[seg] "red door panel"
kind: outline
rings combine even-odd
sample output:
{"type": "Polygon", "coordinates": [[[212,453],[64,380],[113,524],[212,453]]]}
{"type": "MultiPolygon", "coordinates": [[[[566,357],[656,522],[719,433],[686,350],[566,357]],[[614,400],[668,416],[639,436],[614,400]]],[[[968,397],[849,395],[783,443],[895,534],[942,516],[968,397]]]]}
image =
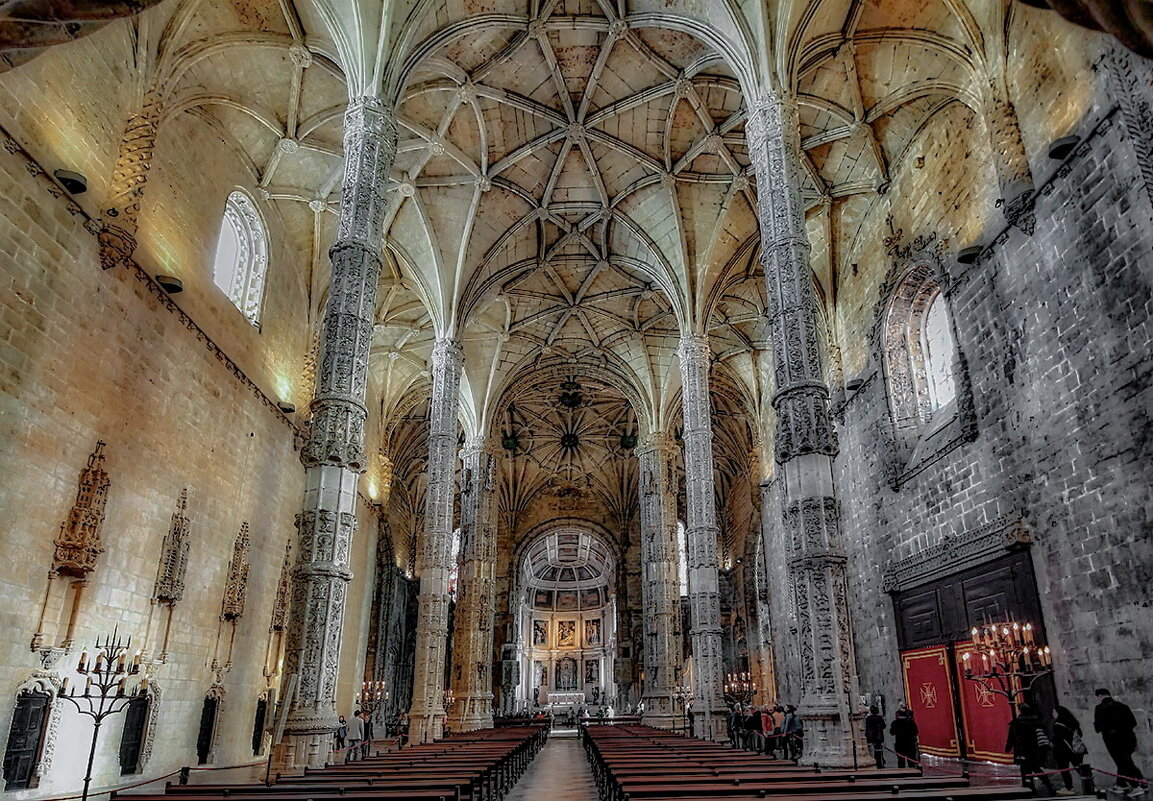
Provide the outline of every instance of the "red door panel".
{"type": "Polygon", "coordinates": [[[951,668],[948,650],[944,645],[928,648],[905,651],[901,653],[906,696],[918,727],[920,751],[939,756],[959,757],[960,753],[957,732],[951,668]]]}

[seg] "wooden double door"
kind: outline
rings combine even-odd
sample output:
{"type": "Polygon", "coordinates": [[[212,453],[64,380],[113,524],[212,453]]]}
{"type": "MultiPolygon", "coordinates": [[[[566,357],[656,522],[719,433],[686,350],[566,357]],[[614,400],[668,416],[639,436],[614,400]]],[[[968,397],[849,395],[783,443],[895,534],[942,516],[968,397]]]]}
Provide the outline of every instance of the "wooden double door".
{"type": "MultiPolygon", "coordinates": [[[[905,695],[918,726],[921,751],[938,756],[975,759],[1006,763],[1013,761],[1004,749],[1011,712],[1006,697],[991,692],[980,683],[964,678],[963,655],[973,649],[970,634],[971,628],[984,622],[1009,618],[1033,623],[1044,640],[1044,628],[1034,574],[1028,552],[1013,553],[977,567],[893,594],[905,695]]],[[[1035,686],[1032,701],[1048,711],[1055,701],[1051,682],[1047,678],[1035,686]]]]}

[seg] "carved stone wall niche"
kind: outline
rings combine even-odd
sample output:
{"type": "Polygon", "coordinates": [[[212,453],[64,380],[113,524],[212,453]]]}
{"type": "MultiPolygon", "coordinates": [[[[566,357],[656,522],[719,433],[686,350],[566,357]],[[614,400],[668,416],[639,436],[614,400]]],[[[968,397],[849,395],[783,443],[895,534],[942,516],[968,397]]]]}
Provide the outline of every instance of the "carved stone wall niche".
{"type": "Polygon", "coordinates": [[[48,669],[64,654],[70,651],[79,614],[83,607],[83,592],[103,550],[101,534],[110,482],[105,469],[104,442],[100,440],[79,475],[76,498],[54,544],[55,548],[36,632],[31,643],[31,650],[39,651],[43,667],[48,669]]]}

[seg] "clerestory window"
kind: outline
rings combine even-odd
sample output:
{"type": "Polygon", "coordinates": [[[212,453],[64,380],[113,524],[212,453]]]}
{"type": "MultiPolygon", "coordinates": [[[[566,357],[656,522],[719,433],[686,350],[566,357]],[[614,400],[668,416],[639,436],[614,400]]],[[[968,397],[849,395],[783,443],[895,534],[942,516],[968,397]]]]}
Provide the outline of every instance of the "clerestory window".
{"type": "Polygon", "coordinates": [[[268,265],[268,241],[264,223],[252,199],[244,192],[236,190],[227,197],[215,258],[213,273],[214,282],[229,298],[253,326],[259,327],[265,281],[268,265]]]}
{"type": "Polygon", "coordinates": [[[955,345],[946,302],[939,283],[930,267],[922,265],[911,269],[897,286],[885,318],[884,341],[886,377],[894,421],[898,430],[916,429],[932,421],[938,411],[951,405],[957,396],[954,366],[955,345]]]}

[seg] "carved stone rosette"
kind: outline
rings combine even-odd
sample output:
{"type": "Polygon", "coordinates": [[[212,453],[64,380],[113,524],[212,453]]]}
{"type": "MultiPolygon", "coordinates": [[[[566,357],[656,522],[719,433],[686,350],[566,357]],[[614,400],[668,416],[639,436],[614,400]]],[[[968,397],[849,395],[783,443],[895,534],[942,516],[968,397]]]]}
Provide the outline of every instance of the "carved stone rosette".
{"type": "Polygon", "coordinates": [[[462,452],[463,473],[461,483],[460,524],[462,541],[453,645],[452,685],[457,704],[452,711],[453,731],[469,731],[492,726],[492,662],[496,557],[494,485],[495,460],[492,444],[482,437],[467,441],[462,452]]]}
{"type": "Polygon", "coordinates": [[[317,367],[310,436],[300,455],[307,474],[302,512],[297,516],[298,543],[285,648],[285,673],[299,676],[299,685],[287,721],[288,747],[282,753],[281,762],[322,765],[327,755],[326,737],[336,726],[335,696],[347,585],[352,576],[347,563],[356,525],[357,483],[365,464],[364,437],[366,383],[382,249],[387,180],[396,154],[397,132],[394,113],[376,97],[360,97],[350,102],[344,122],[344,178],[338,232],[330,251],[332,279],[322,326],[323,334],[317,367]]]}
{"type": "Polygon", "coordinates": [[[812,277],[800,195],[799,128],[795,105],[770,93],[751,109],[746,128],[750,157],[756,174],[763,263],[766,276],[776,389],[773,402],[777,415],[776,459],[781,468],[784,491],[784,524],[788,539],[791,592],[796,620],[802,695],[799,707],[806,722],[805,759],[824,765],[854,765],[854,719],[860,714],[854,699],[858,682],[847,601],[847,584],[838,505],[833,484],[832,461],[838,447],[828,408],[829,391],[824,381],[818,301],[812,277]]]}
{"type": "Polygon", "coordinates": [[[643,698],[645,709],[643,723],[671,729],[678,719],[672,691],[679,682],[678,671],[683,659],[681,647],[679,567],[675,473],[675,444],[669,435],[662,432],[645,435],[636,449],[640,470],[640,510],[645,681],[643,698]]]}
{"type": "Polygon", "coordinates": [[[429,742],[442,737],[445,715],[443,703],[443,679],[448,628],[449,585],[457,446],[456,427],[459,385],[462,367],[462,353],[458,344],[448,339],[437,339],[432,354],[432,385],[425,526],[418,548],[417,569],[420,579],[418,606],[413,703],[409,714],[411,743],[429,742]]]}
{"type": "Polygon", "coordinates": [[[690,640],[692,645],[695,735],[717,740],[725,736],[724,718],[728,711],[723,699],[723,657],[718,568],[718,549],[719,529],[716,516],[711,399],[709,393],[710,348],[706,336],[683,335],[678,349],[682,382],[684,459],[687,505],[686,545],[688,569],[688,588],[691,623],[690,640]]]}

